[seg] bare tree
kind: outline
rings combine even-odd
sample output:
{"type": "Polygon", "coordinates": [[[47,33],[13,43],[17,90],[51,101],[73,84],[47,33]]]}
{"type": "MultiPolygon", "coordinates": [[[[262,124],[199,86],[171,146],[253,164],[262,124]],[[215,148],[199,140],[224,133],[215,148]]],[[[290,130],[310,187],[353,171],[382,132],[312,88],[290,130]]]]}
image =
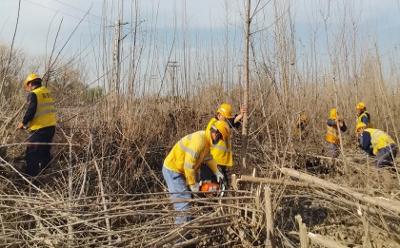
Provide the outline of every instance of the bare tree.
{"type": "MultiPolygon", "coordinates": [[[[249,90],[249,68],[250,34],[250,30],[251,18],[250,16],[251,0],[246,0],[245,11],[245,37],[244,42],[244,72],[243,76],[244,80],[243,107],[247,109],[248,108],[249,90]]],[[[242,138],[242,167],[246,169],[246,158],[248,138],[248,117],[246,112],[243,117],[242,138]]]]}

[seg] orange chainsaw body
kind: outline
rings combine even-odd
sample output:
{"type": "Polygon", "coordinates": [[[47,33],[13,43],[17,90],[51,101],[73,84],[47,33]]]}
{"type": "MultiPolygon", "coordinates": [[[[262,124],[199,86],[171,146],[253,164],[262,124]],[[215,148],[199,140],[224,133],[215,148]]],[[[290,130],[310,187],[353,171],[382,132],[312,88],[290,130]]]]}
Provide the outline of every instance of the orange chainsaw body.
{"type": "Polygon", "coordinates": [[[205,181],[207,182],[203,182],[200,188],[200,191],[203,192],[218,192],[220,189],[220,185],[217,183],[216,183],[209,181],[205,181]]]}

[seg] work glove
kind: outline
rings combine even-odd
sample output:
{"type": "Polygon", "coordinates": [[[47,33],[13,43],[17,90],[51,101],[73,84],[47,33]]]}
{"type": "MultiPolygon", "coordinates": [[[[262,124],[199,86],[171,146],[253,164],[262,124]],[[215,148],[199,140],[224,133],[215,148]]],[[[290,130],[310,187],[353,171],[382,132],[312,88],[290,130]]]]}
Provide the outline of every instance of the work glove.
{"type": "Polygon", "coordinates": [[[216,173],[215,171],[215,176],[218,183],[222,182],[224,180],[224,176],[218,169],[216,173]]]}
{"type": "Polygon", "coordinates": [[[199,185],[200,184],[196,183],[192,185],[189,185],[191,191],[196,193],[197,192],[199,191],[199,185]]]}

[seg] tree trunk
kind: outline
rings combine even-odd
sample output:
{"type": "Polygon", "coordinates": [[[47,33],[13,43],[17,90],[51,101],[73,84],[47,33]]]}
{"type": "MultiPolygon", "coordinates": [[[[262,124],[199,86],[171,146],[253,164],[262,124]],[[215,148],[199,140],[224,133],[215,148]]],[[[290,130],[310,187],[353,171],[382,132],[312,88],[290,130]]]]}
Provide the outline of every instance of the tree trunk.
{"type": "MultiPolygon", "coordinates": [[[[243,74],[244,82],[243,107],[248,110],[249,88],[249,58],[250,36],[250,30],[251,18],[250,16],[251,0],[246,0],[245,21],[245,27],[244,60],[244,76],[243,74]]],[[[245,168],[247,167],[246,162],[247,154],[248,132],[248,121],[247,110],[243,117],[242,136],[242,167],[245,168]]]]}

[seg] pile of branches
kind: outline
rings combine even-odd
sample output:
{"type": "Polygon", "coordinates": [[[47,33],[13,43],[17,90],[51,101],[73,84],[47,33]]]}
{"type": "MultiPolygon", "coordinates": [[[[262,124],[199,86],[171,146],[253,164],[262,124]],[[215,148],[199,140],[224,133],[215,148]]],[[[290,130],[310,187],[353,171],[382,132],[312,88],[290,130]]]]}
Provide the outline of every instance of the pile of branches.
{"type": "Polygon", "coordinates": [[[319,162],[318,166],[325,167],[329,166],[328,170],[320,170],[326,174],[315,174],[315,162],[311,173],[305,164],[302,168],[292,169],[293,164],[276,164],[267,166],[274,169],[274,173],[266,174],[267,169],[258,171],[257,176],[239,176],[235,184],[237,189],[267,185],[272,188],[273,195],[274,229],[275,243],[277,247],[400,247],[400,241],[400,191],[398,177],[395,168],[379,169],[372,164],[364,161],[365,156],[347,153],[347,158],[333,159],[320,157],[314,158],[319,162]]]}
{"type": "Polygon", "coordinates": [[[4,246],[30,247],[34,246],[47,247],[97,247],[101,246],[118,247],[160,247],[173,245],[180,247],[191,244],[206,247],[219,246],[223,244],[227,246],[246,244],[251,244],[258,240],[262,240],[265,220],[264,210],[261,206],[255,207],[256,197],[252,192],[245,191],[227,192],[227,196],[222,198],[212,195],[194,197],[190,202],[192,206],[188,213],[194,219],[182,225],[174,224],[176,213],[172,208],[168,193],[127,194],[111,195],[99,194],[95,196],[84,196],[77,198],[73,198],[65,194],[65,189],[61,188],[50,189],[50,185],[39,188],[27,181],[24,188],[18,188],[9,181],[1,190],[0,200],[1,220],[0,238],[4,246]]]}

